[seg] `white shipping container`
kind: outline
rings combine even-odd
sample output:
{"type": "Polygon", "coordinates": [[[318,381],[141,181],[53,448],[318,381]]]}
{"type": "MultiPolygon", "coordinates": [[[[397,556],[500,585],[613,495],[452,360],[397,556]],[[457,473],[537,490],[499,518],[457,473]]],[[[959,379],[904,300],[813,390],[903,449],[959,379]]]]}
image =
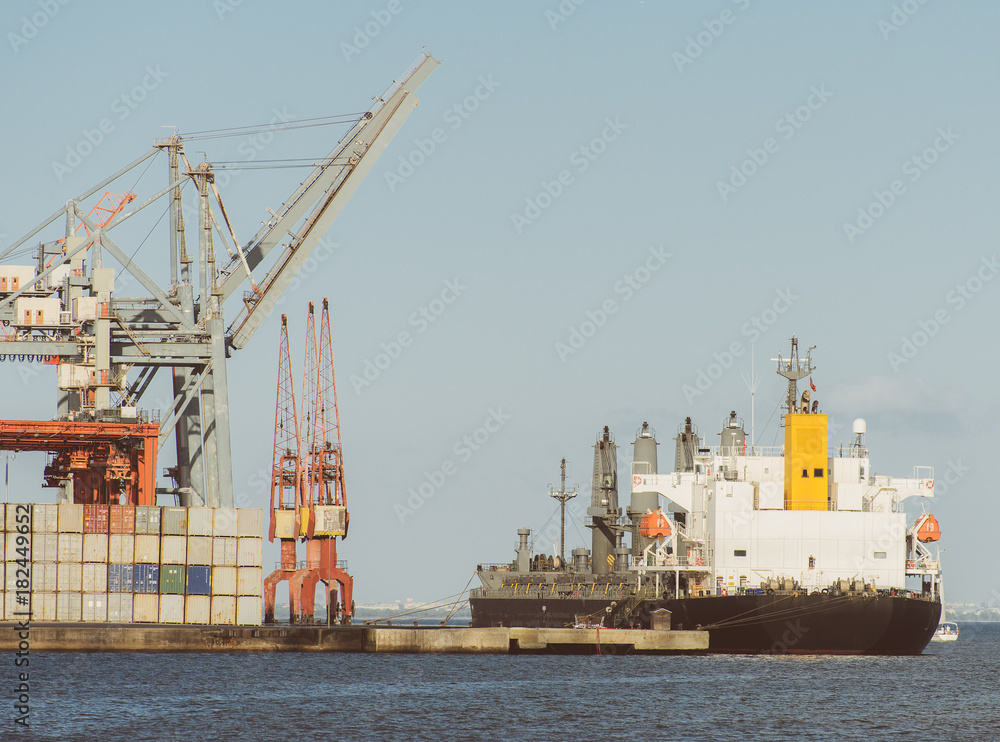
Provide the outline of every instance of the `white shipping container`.
{"type": "Polygon", "coordinates": [[[237,525],[238,517],[236,508],[215,508],[213,515],[213,535],[217,537],[236,537],[238,531],[237,525]]]}
{"type": "Polygon", "coordinates": [[[262,622],[262,602],[259,596],[242,596],[237,599],[237,625],[260,625],[262,622]]]}
{"type": "Polygon", "coordinates": [[[191,624],[209,624],[211,620],[211,597],[206,595],[188,595],[185,599],[185,604],[184,623],[191,624]]]}
{"type": "Polygon", "coordinates": [[[83,533],[61,533],[58,537],[58,549],[57,560],[60,562],[67,562],[82,563],[83,559],[83,533]]]}
{"type": "Polygon", "coordinates": [[[9,621],[15,621],[28,620],[32,617],[28,615],[31,610],[30,603],[30,594],[23,594],[24,603],[19,603],[17,593],[13,592],[7,592],[3,594],[4,596],[4,620],[9,621]]]}
{"type": "Polygon", "coordinates": [[[102,533],[88,533],[83,535],[83,562],[100,562],[107,563],[109,554],[109,535],[102,533]]]}
{"type": "MultiPolygon", "coordinates": [[[[25,513],[24,509],[25,505],[21,503],[7,503],[5,517],[5,531],[9,533],[13,533],[17,531],[18,523],[16,518],[20,517],[22,521],[21,525],[24,525],[24,519],[25,513]]],[[[31,504],[27,504],[28,513],[30,517],[32,507],[31,504]]]]}
{"type": "Polygon", "coordinates": [[[131,534],[111,534],[109,538],[109,552],[108,563],[128,564],[133,562],[135,551],[135,537],[131,534]]]}
{"type": "Polygon", "coordinates": [[[55,533],[34,533],[32,540],[32,560],[38,562],[54,562],[58,561],[58,548],[59,536],[55,533]]]}
{"type": "Polygon", "coordinates": [[[159,594],[142,594],[136,593],[133,597],[133,621],[139,623],[148,622],[155,623],[159,621],[159,594]]]}
{"type": "Polygon", "coordinates": [[[82,620],[86,622],[107,622],[107,593],[84,593],[82,599],[82,620]]]}
{"type": "Polygon", "coordinates": [[[135,548],[134,557],[135,563],[159,564],[160,536],[152,534],[137,534],[135,537],[135,548]]]}
{"type": "Polygon", "coordinates": [[[83,504],[65,503],[58,504],[58,528],[60,533],[83,533],[84,508],[83,504]]]}
{"type": "Polygon", "coordinates": [[[36,504],[33,506],[32,519],[32,530],[36,533],[47,533],[54,534],[58,532],[58,505],[54,504],[36,504]]]}
{"type": "MultiPolygon", "coordinates": [[[[83,572],[82,585],[84,593],[107,593],[108,567],[106,563],[85,563],[83,566],[83,572]]],[[[84,609],[86,613],[86,605],[84,609]]]]}
{"type": "Polygon", "coordinates": [[[56,616],[56,621],[80,622],[82,619],[82,593],[78,592],[58,592],[56,596],[57,607],[56,616]]]}
{"type": "Polygon", "coordinates": [[[212,576],[212,595],[224,595],[235,596],[237,593],[237,567],[221,567],[213,567],[212,576]]]}
{"type": "Polygon", "coordinates": [[[133,593],[108,593],[108,621],[119,623],[131,623],[133,620],[133,593]]]}
{"type": "Polygon", "coordinates": [[[237,554],[237,567],[262,567],[262,552],[263,538],[242,537],[238,539],[237,554]]]}
{"type": "Polygon", "coordinates": [[[262,582],[263,580],[262,569],[258,567],[239,567],[237,570],[237,594],[241,596],[260,596],[262,593],[262,582]]]}
{"type": "Polygon", "coordinates": [[[56,593],[53,591],[49,592],[39,592],[31,594],[31,609],[32,613],[31,620],[37,622],[52,621],[56,621],[56,593]]]}
{"type": "Polygon", "coordinates": [[[3,525],[3,530],[6,531],[6,503],[0,503],[0,525],[3,525]]]}
{"type": "Polygon", "coordinates": [[[29,573],[27,569],[23,567],[19,567],[15,562],[5,563],[4,576],[4,592],[13,592],[17,590],[30,590],[29,579],[29,573]],[[19,579],[24,583],[20,586],[16,585],[19,579]],[[21,569],[20,576],[17,572],[21,569]]]}
{"type": "Polygon", "coordinates": [[[54,593],[57,589],[57,564],[53,562],[36,562],[32,564],[31,575],[31,590],[42,593],[54,593]]]}
{"type": "Polygon", "coordinates": [[[173,535],[167,535],[161,537],[160,558],[160,563],[165,564],[186,564],[186,545],[187,539],[185,536],[173,535]]]}
{"type": "Polygon", "coordinates": [[[20,534],[15,532],[6,533],[6,547],[5,554],[6,561],[12,562],[25,557],[26,554],[30,559],[30,550],[32,547],[33,533],[20,534]],[[18,538],[22,539],[19,544],[18,538]]]}
{"type": "Polygon", "coordinates": [[[233,625],[236,621],[236,598],[232,596],[215,595],[211,599],[211,623],[214,625],[233,625]]]}
{"type": "Polygon", "coordinates": [[[82,592],[82,577],[83,565],[79,563],[66,562],[57,564],[57,589],[59,593],[68,592],[74,592],[78,593],[82,592]]]}
{"type": "Polygon", "coordinates": [[[184,611],[185,595],[163,594],[160,595],[159,618],[159,623],[173,623],[177,624],[184,623],[184,611]]]}
{"type": "Polygon", "coordinates": [[[217,537],[213,539],[213,551],[212,562],[213,566],[220,566],[233,567],[237,566],[237,538],[233,537],[217,537]]]}
{"type": "Polygon", "coordinates": [[[187,564],[192,565],[211,565],[213,556],[213,541],[212,537],[206,536],[189,536],[187,540],[187,564]]]}
{"type": "Polygon", "coordinates": [[[245,508],[237,510],[237,536],[244,537],[262,537],[263,533],[263,528],[262,509],[250,509],[245,508]]]}
{"type": "Polygon", "coordinates": [[[207,507],[192,507],[188,509],[188,536],[213,536],[213,531],[214,509],[207,507]]]}

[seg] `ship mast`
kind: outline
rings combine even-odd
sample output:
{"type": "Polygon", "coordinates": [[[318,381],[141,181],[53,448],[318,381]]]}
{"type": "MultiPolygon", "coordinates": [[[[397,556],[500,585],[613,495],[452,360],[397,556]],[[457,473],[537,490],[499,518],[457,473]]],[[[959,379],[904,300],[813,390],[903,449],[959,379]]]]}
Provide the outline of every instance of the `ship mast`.
{"type": "Polygon", "coordinates": [[[560,501],[561,519],[560,550],[559,554],[561,563],[565,565],[565,555],[564,551],[565,543],[565,507],[568,500],[578,495],[578,493],[575,489],[571,492],[567,492],[566,487],[566,459],[562,457],[561,464],[561,486],[559,491],[552,491],[550,488],[550,496],[560,501]]]}
{"type": "Polygon", "coordinates": [[[816,369],[811,363],[811,350],[817,346],[811,346],[807,351],[807,355],[804,361],[799,359],[797,339],[794,335],[791,339],[791,347],[790,356],[786,361],[779,355],[777,359],[771,359],[778,362],[777,373],[788,380],[788,387],[786,403],[786,414],[794,414],[796,410],[797,394],[797,381],[811,374],[816,369]]]}

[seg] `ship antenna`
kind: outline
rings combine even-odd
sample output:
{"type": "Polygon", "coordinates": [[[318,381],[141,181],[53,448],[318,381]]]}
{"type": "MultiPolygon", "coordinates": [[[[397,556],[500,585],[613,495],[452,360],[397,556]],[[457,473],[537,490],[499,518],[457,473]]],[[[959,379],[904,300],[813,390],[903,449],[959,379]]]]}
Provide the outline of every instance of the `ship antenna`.
{"type": "Polygon", "coordinates": [[[817,346],[812,346],[808,349],[805,361],[799,359],[797,338],[792,335],[790,355],[786,362],[779,354],[778,359],[771,359],[778,362],[777,373],[788,380],[788,388],[786,404],[787,414],[794,414],[797,400],[797,381],[811,374],[815,369],[811,362],[811,350],[817,346]]]}
{"type": "Polygon", "coordinates": [[[751,353],[751,370],[749,378],[746,374],[740,373],[751,394],[751,454],[752,456],[755,443],[755,393],[763,377],[756,376],[754,368],[754,347],[752,344],[751,353]]]}
{"type": "Polygon", "coordinates": [[[561,486],[559,491],[554,491],[550,489],[550,496],[560,501],[561,521],[560,548],[560,562],[565,565],[565,512],[566,502],[579,494],[576,489],[568,493],[566,489],[566,459],[562,457],[561,464],[561,486]]]}

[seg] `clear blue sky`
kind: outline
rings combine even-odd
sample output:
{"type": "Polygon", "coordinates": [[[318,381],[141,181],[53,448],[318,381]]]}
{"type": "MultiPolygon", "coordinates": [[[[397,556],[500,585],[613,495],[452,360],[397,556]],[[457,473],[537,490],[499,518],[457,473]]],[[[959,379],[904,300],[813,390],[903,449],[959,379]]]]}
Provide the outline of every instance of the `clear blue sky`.
{"type": "MultiPolygon", "coordinates": [[[[587,497],[595,435],[609,424],[627,466],[634,433],[645,419],[658,431],[663,462],[672,461],[672,435],[690,414],[711,443],[732,408],[749,422],[750,346],[762,376],[756,407],[758,440],[780,442],[775,414],[783,389],[769,362],[794,333],[815,350],[817,397],[837,428],[830,444],[848,440],[851,420],[865,416],[875,472],[905,476],[920,464],[957,479],[930,507],[942,523],[949,600],[1000,601],[1000,581],[982,560],[1000,517],[995,481],[998,348],[993,328],[1000,296],[997,256],[998,7],[993,3],[844,2],[835,4],[739,2],[503,3],[192,1],[160,5],[15,0],[0,9],[0,89],[7,116],[0,148],[0,247],[10,244],[67,201],[144,152],[172,126],[192,131],[364,110],[425,48],[443,63],[422,87],[420,105],[333,227],[326,258],[279,310],[289,313],[297,360],[303,348],[305,301],[330,296],[352,525],[342,552],[357,580],[357,601],[430,600],[461,590],[477,564],[512,559],[516,527],[541,527],[557,504],[546,496],[564,455],[587,497]],[[451,473],[428,501],[401,521],[397,506],[442,468],[451,473]],[[402,331],[412,340],[368,386],[357,380],[402,331]],[[104,119],[107,134],[79,163],[69,156],[104,119]],[[704,394],[694,394],[700,373],[718,375],[704,394]],[[712,369],[736,343],[740,353],[727,368],[712,369]],[[461,442],[481,428],[478,451],[461,442]]],[[[266,508],[265,476],[271,461],[278,312],[230,363],[236,489],[245,504],[266,508]]],[[[285,200],[307,170],[241,172],[222,186],[230,217],[244,241],[285,200]]],[[[248,140],[199,143],[213,161],[322,156],[341,132],[320,127],[283,135],[259,150],[248,140]]],[[[3,364],[3,417],[50,417],[56,404],[52,370],[3,364]]],[[[53,499],[40,485],[42,457],[22,455],[12,468],[12,499],[53,499]]],[[[166,283],[166,243],[162,223],[136,257],[146,270],[166,283]]],[[[136,186],[141,199],[165,184],[165,165],[158,161],[136,186]]],[[[153,226],[151,222],[118,239],[131,251],[153,226]]]]}

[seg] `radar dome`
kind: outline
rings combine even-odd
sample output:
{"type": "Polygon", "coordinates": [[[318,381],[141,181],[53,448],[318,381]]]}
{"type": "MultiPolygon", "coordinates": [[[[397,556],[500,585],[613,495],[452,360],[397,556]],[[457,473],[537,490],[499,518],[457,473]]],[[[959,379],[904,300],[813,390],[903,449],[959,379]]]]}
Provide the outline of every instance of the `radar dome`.
{"type": "Polygon", "coordinates": [[[857,418],[853,423],[853,434],[866,434],[866,421],[862,418],[857,418]]]}

